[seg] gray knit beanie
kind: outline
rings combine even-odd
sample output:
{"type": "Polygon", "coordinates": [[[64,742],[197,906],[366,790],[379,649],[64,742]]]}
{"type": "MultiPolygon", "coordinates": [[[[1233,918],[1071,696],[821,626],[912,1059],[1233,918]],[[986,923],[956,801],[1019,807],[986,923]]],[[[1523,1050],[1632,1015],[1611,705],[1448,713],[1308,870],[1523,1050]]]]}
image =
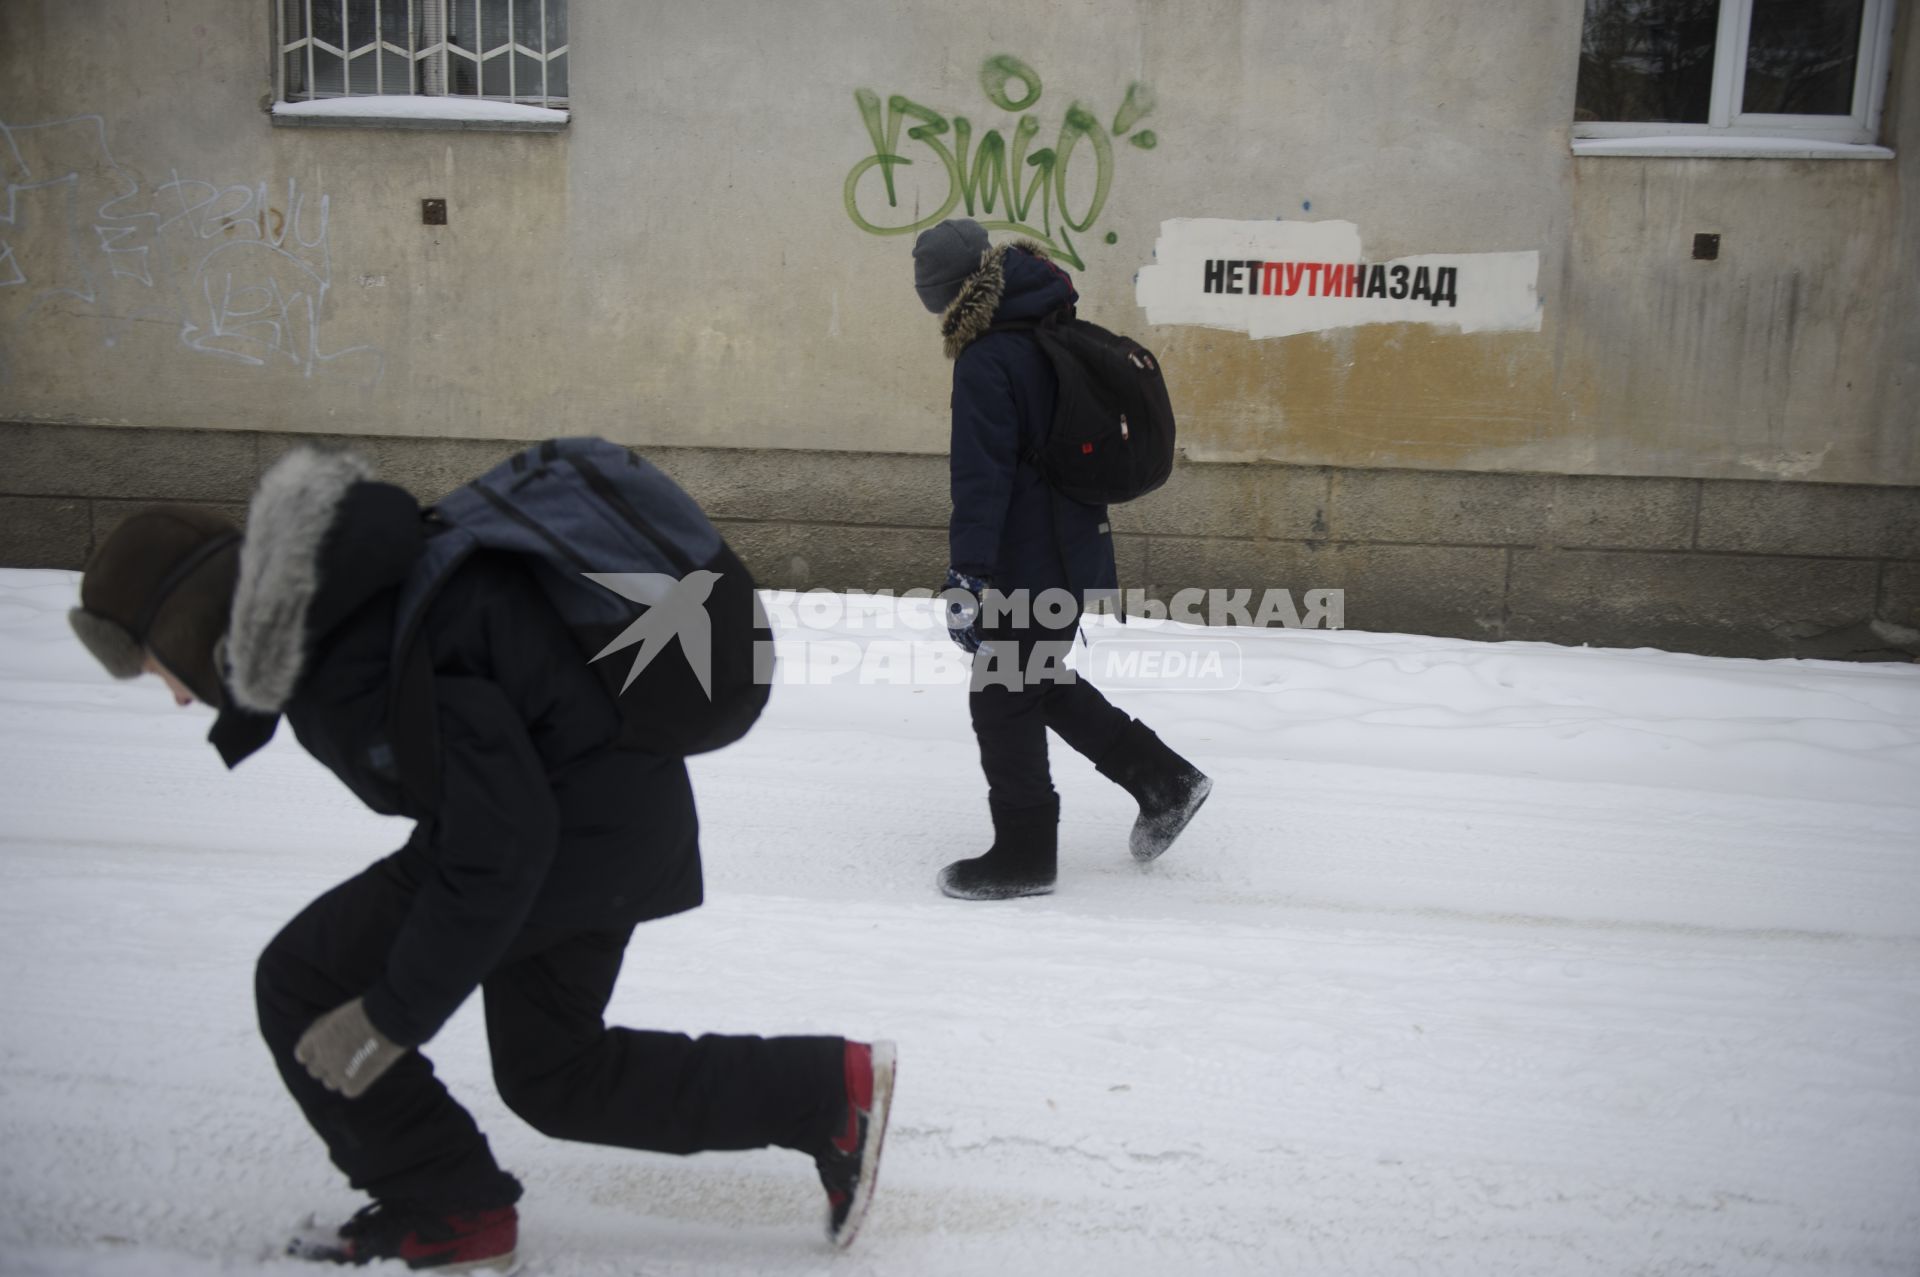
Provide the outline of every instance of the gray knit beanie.
{"type": "Polygon", "coordinates": [[[958,295],[965,280],[977,270],[989,244],[987,233],[979,223],[967,218],[950,218],[921,233],[913,247],[916,290],[923,304],[932,313],[939,314],[945,311],[958,295]]]}

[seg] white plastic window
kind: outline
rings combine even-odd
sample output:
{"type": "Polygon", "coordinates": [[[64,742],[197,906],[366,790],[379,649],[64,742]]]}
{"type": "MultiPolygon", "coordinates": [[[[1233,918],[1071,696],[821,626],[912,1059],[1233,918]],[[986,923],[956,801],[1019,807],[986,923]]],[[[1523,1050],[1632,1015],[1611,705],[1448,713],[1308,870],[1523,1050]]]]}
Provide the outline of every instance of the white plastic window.
{"type": "Polygon", "coordinates": [[[1868,145],[1876,141],[1892,40],[1895,0],[1586,0],[1574,129],[1576,139],[1762,139],[1828,144],[1868,145]]]}

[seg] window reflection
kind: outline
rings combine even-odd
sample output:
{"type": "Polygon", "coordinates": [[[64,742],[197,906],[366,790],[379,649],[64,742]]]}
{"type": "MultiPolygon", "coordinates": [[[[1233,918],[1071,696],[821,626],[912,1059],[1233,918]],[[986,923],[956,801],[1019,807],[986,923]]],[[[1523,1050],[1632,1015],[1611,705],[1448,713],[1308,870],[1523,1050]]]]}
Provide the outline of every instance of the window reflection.
{"type": "Polygon", "coordinates": [[[1706,124],[1709,119],[1720,0],[1587,0],[1576,101],[1575,121],[1620,121],[1706,124]]]}
{"type": "Polygon", "coordinates": [[[1751,113],[1846,116],[1852,112],[1864,0],[1754,0],[1742,110],[1751,113]]]}

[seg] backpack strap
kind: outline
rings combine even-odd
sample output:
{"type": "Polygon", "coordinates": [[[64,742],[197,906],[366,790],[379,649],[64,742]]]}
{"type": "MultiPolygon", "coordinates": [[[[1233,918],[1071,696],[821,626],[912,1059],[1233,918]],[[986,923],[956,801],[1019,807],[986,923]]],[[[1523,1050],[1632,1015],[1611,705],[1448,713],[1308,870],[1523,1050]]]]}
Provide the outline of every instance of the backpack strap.
{"type": "Polygon", "coordinates": [[[395,666],[389,704],[389,734],[396,776],[402,792],[424,813],[439,809],[438,724],[430,646],[423,634],[416,633],[403,646],[399,663],[395,666]]]}
{"type": "Polygon", "coordinates": [[[439,809],[438,723],[430,642],[424,632],[426,615],[441,586],[478,545],[470,535],[429,520],[427,545],[400,592],[391,660],[387,726],[394,770],[402,792],[424,813],[439,809]]]}
{"type": "MultiPolygon", "coordinates": [[[[1021,332],[1033,333],[1037,335],[1041,330],[1054,328],[1062,316],[1072,319],[1074,309],[1071,304],[1048,313],[1037,320],[1010,321],[989,326],[981,336],[1002,332],[1014,333],[1021,332]]],[[[1019,453],[1018,459],[1045,475],[1041,452],[1042,442],[1035,441],[1019,453]]],[[[1048,354],[1048,359],[1050,366],[1053,358],[1048,354]]],[[[1042,351],[1046,354],[1046,348],[1042,343],[1042,351]]]]}

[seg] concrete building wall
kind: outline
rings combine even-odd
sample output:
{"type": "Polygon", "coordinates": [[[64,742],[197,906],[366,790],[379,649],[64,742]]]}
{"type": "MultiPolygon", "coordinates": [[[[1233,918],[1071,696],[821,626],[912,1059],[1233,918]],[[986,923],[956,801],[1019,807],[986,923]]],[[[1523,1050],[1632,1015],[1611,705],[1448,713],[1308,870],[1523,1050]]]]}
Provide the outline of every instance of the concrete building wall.
{"type": "MultiPolygon", "coordinates": [[[[1186,463],[1161,492],[1113,511],[1121,585],[1164,603],[1182,589],[1267,590],[1343,590],[1345,625],[1368,630],[1679,650],[1737,656],[1905,659],[1920,636],[1920,489],[1748,481],[1491,474],[1186,463]]],[[[493,440],[380,438],[0,424],[0,452],[11,461],[0,491],[0,542],[11,564],[76,568],[126,514],[164,500],[210,505],[239,522],[260,472],[300,442],[361,450],[384,475],[429,502],[508,456],[518,445],[493,440]]],[[[867,454],[856,468],[840,453],[664,447],[646,453],[702,503],[763,586],[873,590],[938,589],[946,562],[944,458],[912,454],[867,454]]]]}
{"type": "MultiPolygon", "coordinates": [[[[0,448],[57,446],[97,462],[33,480],[21,459],[0,452],[0,556],[68,562],[116,501],[179,494],[159,476],[219,471],[278,435],[356,436],[378,449],[591,432],[718,467],[743,534],[782,584],[918,584],[939,567],[947,365],[910,288],[909,227],[943,211],[1002,217],[966,200],[936,148],[911,136],[919,108],[968,125],[973,153],[1033,120],[1032,147],[1070,148],[1058,188],[1036,194],[1024,222],[1074,259],[1087,316],[1138,335],[1162,355],[1180,412],[1186,465],[1169,493],[1119,516],[1140,581],[1205,584],[1229,570],[1290,578],[1306,563],[1397,601],[1348,615],[1365,628],[1714,646],[1711,634],[1825,632],[1904,614],[1920,448],[1908,399],[1920,360],[1912,162],[1574,158],[1568,145],[1583,4],[1510,0],[1223,0],[905,5],[876,0],[572,3],[572,123],[555,135],[272,127],[271,4],[264,0],[14,0],[0,7],[0,157],[7,194],[0,231],[0,421],[0,448]],[[1539,330],[1464,333],[1427,323],[1341,328],[1277,338],[1145,321],[1134,288],[1169,220],[1351,221],[1372,261],[1425,253],[1538,252],[1539,330]],[[1705,595],[1748,587],[1821,604],[1691,622],[1705,595]],[[1782,559],[1785,575],[1704,566],[1724,555],[1782,559]],[[56,426],[158,429],[145,448],[118,430],[91,444],[56,426]],[[995,104],[993,69],[1018,63],[1001,101],[1040,94],[1024,111],[995,104]],[[862,91],[879,132],[910,165],[879,164],[862,91]],[[1691,260],[1700,232],[1721,236],[1719,260],[1691,260]],[[130,472],[103,459],[119,448],[161,468],[130,472]],[[447,200],[447,225],[422,225],[424,198],[447,200]],[[1096,129],[1062,134],[1076,104],[1096,129]]],[[[1897,150],[1920,136],[1920,95],[1906,91],[1920,39],[1902,22],[1882,139],[1897,150]]]]}

